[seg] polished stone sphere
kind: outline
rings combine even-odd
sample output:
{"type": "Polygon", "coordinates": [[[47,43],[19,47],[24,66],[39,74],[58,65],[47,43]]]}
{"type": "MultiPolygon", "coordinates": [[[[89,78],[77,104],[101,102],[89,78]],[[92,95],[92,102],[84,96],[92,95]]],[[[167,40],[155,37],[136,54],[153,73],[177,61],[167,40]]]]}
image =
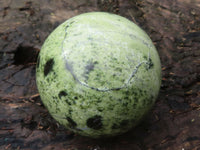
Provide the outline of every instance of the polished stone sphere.
{"type": "Polygon", "coordinates": [[[49,36],[44,43],[40,52],[36,68],[36,80],[41,99],[47,109],[54,119],[70,130],[81,135],[95,138],[113,136],[126,132],[139,123],[144,116],[152,107],[158,95],[161,83],[161,66],[158,54],[151,40],[148,36],[142,29],[132,22],[125,18],[114,14],[99,12],[92,12],[76,16],[66,21],[56,28],[49,36]]]}

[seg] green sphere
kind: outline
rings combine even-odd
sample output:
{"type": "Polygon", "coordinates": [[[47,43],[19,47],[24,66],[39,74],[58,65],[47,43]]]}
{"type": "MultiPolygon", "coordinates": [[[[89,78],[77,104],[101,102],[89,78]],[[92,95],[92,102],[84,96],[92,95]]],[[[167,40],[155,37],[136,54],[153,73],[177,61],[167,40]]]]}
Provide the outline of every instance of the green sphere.
{"type": "Polygon", "coordinates": [[[109,13],[97,12],[92,12],[79,15],[72,18],[66,21],[56,28],[49,36],[44,43],[38,58],[36,69],[36,79],[38,88],[42,101],[54,119],[70,130],[81,135],[96,138],[118,135],[128,131],[133,127],[136,126],[153,105],[158,95],[161,83],[161,68],[159,56],[151,40],[145,32],[134,23],[123,17],[109,13]]]}

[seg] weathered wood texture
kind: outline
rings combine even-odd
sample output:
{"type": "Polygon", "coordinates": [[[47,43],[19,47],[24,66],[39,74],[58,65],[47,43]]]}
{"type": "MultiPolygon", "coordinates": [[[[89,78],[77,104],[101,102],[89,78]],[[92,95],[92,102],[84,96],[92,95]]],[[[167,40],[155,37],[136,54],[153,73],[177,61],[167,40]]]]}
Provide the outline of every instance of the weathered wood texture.
{"type": "Polygon", "coordinates": [[[0,2],[0,149],[15,150],[15,149],[30,150],[47,149],[62,150],[149,150],[200,150],[200,42],[200,0],[87,0],[1,0],[0,2]],[[149,34],[156,46],[160,55],[162,66],[162,85],[158,99],[153,109],[140,125],[136,128],[121,136],[109,139],[103,139],[95,140],[75,135],[57,124],[50,116],[42,104],[36,87],[35,78],[35,66],[37,56],[42,44],[51,31],[62,22],[67,19],[78,14],[91,11],[106,11],[116,13],[126,17],[140,26],[149,34]]]}

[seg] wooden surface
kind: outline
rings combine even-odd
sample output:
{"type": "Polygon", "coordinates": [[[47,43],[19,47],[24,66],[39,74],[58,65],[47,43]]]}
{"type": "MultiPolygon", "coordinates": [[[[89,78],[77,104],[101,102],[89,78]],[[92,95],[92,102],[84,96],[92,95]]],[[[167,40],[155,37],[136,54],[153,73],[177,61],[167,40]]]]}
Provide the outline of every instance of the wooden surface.
{"type": "Polygon", "coordinates": [[[0,3],[0,149],[14,150],[18,149],[27,150],[36,150],[40,149],[45,150],[200,150],[200,41],[200,0],[102,0],[28,0],[1,0],[0,3]],[[50,116],[42,104],[37,89],[35,82],[35,66],[37,56],[42,44],[51,31],[61,23],[67,19],[78,14],[90,11],[105,11],[117,13],[131,20],[143,28],[152,39],[160,55],[162,66],[162,84],[159,96],[155,105],[152,110],[144,120],[138,127],[123,135],[108,139],[100,139],[96,140],[83,137],[73,134],[56,123],[50,116]]]}

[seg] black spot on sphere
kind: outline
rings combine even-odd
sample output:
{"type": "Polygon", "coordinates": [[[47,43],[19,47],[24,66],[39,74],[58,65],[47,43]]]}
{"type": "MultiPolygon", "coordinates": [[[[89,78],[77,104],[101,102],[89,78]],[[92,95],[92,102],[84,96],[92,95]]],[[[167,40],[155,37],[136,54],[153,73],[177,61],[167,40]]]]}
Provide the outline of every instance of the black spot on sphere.
{"type": "Polygon", "coordinates": [[[134,109],[138,106],[137,105],[136,103],[133,103],[133,107],[134,109]]]}
{"type": "Polygon", "coordinates": [[[144,59],[147,60],[147,56],[143,56],[144,59]]]}
{"type": "Polygon", "coordinates": [[[120,127],[123,128],[127,126],[129,122],[128,120],[124,120],[120,123],[120,127]]]}
{"type": "Polygon", "coordinates": [[[146,99],[146,105],[150,105],[154,103],[154,97],[152,96],[148,99],[146,99]]]}
{"type": "Polygon", "coordinates": [[[112,129],[118,129],[120,127],[116,124],[113,124],[112,127],[112,129]]]}
{"type": "Polygon", "coordinates": [[[66,118],[69,123],[69,125],[71,128],[75,128],[77,125],[77,123],[69,117],[66,118]]]}
{"type": "Polygon", "coordinates": [[[152,69],[154,65],[151,58],[149,58],[149,61],[148,59],[146,70],[152,69]]]}
{"type": "Polygon", "coordinates": [[[54,63],[54,59],[49,59],[46,63],[44,67],[44,76],[46,76],[52,71],[54,63]]]}
{"type": "Polygon", "coordinates": [[[129,122],[129,120],[125,120],[121,121],[119,124],[115,124],[115,122],[112,126],[112,129],[119,129],[126,128],[129,122]]]}
{"type": "Polygon", "coordinates": [[[135,103],[138,103],[138,99],[135,99],[135,103]]]}
{"type": "Polygon", "coordinates": [[[97,109],[99,112],[103,112],[104,108],[99,108],[101,107],[97,108],[97,109]]]}
{"type": "Polygon", "coordinates": [[[58,95],[61,100],[61,97],[67,96],[68,95],[67,92],[63,91],[60,91],[60,93],[58,95]]]}
{"type": "Polygon", "coordinates": [[[91,63],[89,63],[85,66],[86,74],[87,74],[92,71],[94,70],[94,64],[90,62],[91,63]]]}
{"type": "Polygon", "coordinates": [[[68,110],[69,115],[73,114],[71,113],[73,112],[71,108],[68,110]]]}
{"type": "Polygon", "coordinates": [[[37,59],[37,63],[36,67],[39,68],[40,60],[40,54],[37,59]]]}
{"type": "Polygon", "coordinates": [[[103,126],[102,121],[102,117],[98,115],[96,115],[92,117],[87,120],[87,126],[90,128],[97,130],[101,129],[103,126]]]}
{"type": "Polygon", "coordinates": [[[154,65],[151,58],[149,60],[149,69],[151,69],[154,65]]]}
{"type": "Polygon", "coordinates": [[[85,81],[89,80],[88,79],[88,75],[89,75],[91,71],[93,71],[96,64],[98,64],[98,62],[96,61],[94,62],[87,62],[86,67],[85,65],[85,70],[83,76],[85,77],[85,81]]]}
{"type": "Polygon", "coordinates": [[[71,101],[70,103],[69,99],[66,99],[65,102],[69,105],[71,105],[71,101]]]}
{"type": "Polygon", "coordinates": [[[127,102],[123,102],[122,106],[123,105],[125,107],[126,107],[130,104],[127,102]]]}

